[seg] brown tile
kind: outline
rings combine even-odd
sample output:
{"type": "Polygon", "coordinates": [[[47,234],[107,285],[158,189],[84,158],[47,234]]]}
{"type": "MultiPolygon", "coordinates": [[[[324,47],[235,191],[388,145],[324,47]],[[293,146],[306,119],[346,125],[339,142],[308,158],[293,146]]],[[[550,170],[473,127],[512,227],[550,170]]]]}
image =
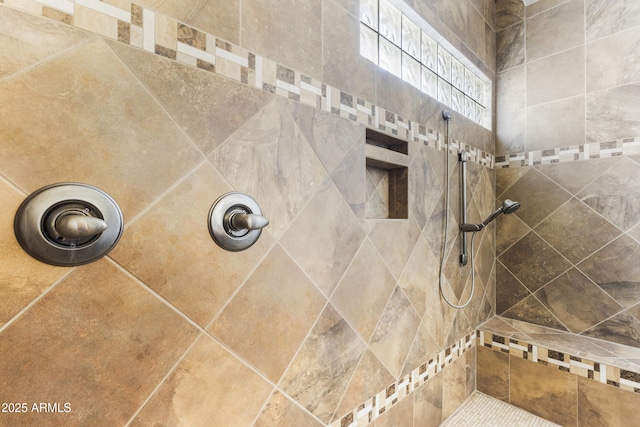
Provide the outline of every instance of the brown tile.
{"type": "Polygon", "coordinates": [[[583,335],[633,347],[640,348],[640,320],[626,312],[622,312],[611,318],[597,325],[583,333],[583,335]]]}
{"type": "Polygon", "coordinates": [[[300,349],[281,381],[279,387],[322,421],[328,423],[332,420],[337,407],[360,358],[365,349],[366,345],[331,306],[327,305],[323,313],[300,349]],[[335,352],[336,348],[340,348],[340,352],[335,352]]]}
{"type": "Polygon", "coordinates": [[[388,370],[382,364],[371,351],[367,350],[363,355],[355,371],[335,413],[333,420],[338,419],[384,389],[394,382],[394,378],[388,370]]]}
{"type": "Polygon", "coordinates": [[[0,78],[4,78],[52,56],[64,50],[87,41],[91,38],[88,34],[68,26],[2,6],[0,17],[0,42],[3,47],[0,53],[0,78]]]}
{"type": "Polygon", "coordinates": [[[626,425],[632,420],[636,420],[640,419],[640,407],[638,404],[639,398],[637,393],[631,393],[620,389],[583,378],[578,378],[578,425],[588,427],[614,427],[626,425]]]}
{"type": "Polygon", "coordinates": [[[289,100],[276,99],[233,135],[210,156],[210,160],[235,189],[248,194],[258,201],[264,214],[270,221],[269,229],[278,237],[282,235],[299,212],[316,193],[327,179],[327,172],[288,112],[289,100]]]}
{"type": "Polygon", "coordinates": [[[525,285],[530,291],[534,292],[564,272],[570,267],[570,263],[565,260],[550,246],[541,239],[535,233],[531,232],[526,236],[501,255],[499,259],[509,271],[525,285]]]}
{"type": "Polygon", "coordinates": [[[277,382],[293,357],[322,309],[326,301],[319,292],[279,245],[276,245],[225,308],[209,329],[213,335],[266,375],[272,382],[277,382]]]}
{"type": "Polygon", "coordinates": [[[414,403],[412,398],[409,397],[404,399],[390,409],[386,411],[376,419],[373,425],[375,427],[413,427],[414,425],[413,415],[414,407],[414,403]]]}
{"type": "Polygon", "coordinates": [[[577,393],[577,376],[559,370],[555,367],[546,366],[516,357],[511,355],[510,385],[511,403],[536,415],[556,423],[567,426],[577,426],[577,393]]]}
{"type": "Polygon", "coordinates": [[[34,412],[11,415],[13,422],[3,415],[4,422],[15,425],[48,425],[53,423],[60,425],[124,425],[197,337],[198,330],[122,272],[109,260],[101,260],[89,265],[80,267],[0,334],[0,389],[4,390],[3,401],[48,402],[69,402],[72,412],[55,414],[34,412]]]}
{"type": "Polygon", "coordinates": [[[549,217],[535,228],[536,233],[571,262],[578,263],[594,252],[620,235],[621,231],[584,204],[573,197],[571,200],[562,206],[549,217]]]}
{"type": "Polygon", "coordinates": [[[579,67],[575,64],[583,64],[585,60],[585,50],[584,45],[531,62],[528,62],[526,68],[526,105],[531,106],[583,94],[585,85],[585,67],[579,67]]]}
{"type": "Polygon", "coordinates": [[[563,204],[570,199],[571,195],[555,183],[534,169],[530,169],[523,176],[506,191],[501,196],[502,199],[509,199],[521,202],[521,208],[513,214],[530,227],[534,227],[563,204]]]}
{"type": "Polygon", "coordinates": [[[155,393],[132,422],[131,426],[168,425],[210,426],[217,425],[251,425],[273,388],[270,384],[208,336],[203,334],[171,374],[155,393]]]}
{"type": "Polygon", "coordinates": [[[399,287],[396,288],[384,312],[381,317],[372,337],[369,346],[370,350],[378,357],[395,377],[399,377],[401,370],[405,363],[408,354],[420,324],[420,318],[416,313],[412,305],[399,287]]]}
{"type": "Polygon", "coordinates": [[[245,0],[242,4],[242,12],[240,23],[242,30],[242,47],[271,59],[281,64],[285,64],[311,77],[319,79],[322,74],[322,40],[319,36],[322,32],[322,20],[317,18],[323,15],[321,2],[298,2],[291,0],[276,0],[266,3],[259,0],[245,0]],[[284,50],[281,46],[288,46],[284,50]]]}
{"type": "Polygon", "coordinates": [[[3,125],[0,131],[1,149],[4,154],[0,159],[0,171],[24,190],[31,191],[51,183],[75,181],[97,186],[114,198],[121,208],[126,220],[138,213],[204,157],[129,70],[103,41],[98,40],[66,53],[5,83],[0,89],[0,96],[4,101],[0,107],[3,125]]]}
{"type": "Polygon", "coordinates": [[[477,351],[477,366],[478,370],[477,375],[477,389],[479,391],[508,403],[509,403],[509,355],[501,352],[486,348],[482,346],[478,346],[477,351]]]}
{"type": "Polygon", "coordinates": [[[557,7],[534,16],[527,20],[526,37],[526,49],[527,61],[531,61],[562,51],[584,44],[584,2],[581,0],[572,0],[557,7]]]}
{"type": "Polygon", "coordinates": [[[231,189],[209,163],[205,163],[176,187],[127,229],[118,245],[111,254],[113,258],[196,322],[205,328],[271,247],[274,239],[268,231],[263,232],[257,243],[249,249],[241,252],[230,252],[218,247],[210,236],[208,228],[207,213],[217,198],[231,189]]]}
{"type": "Polygon", "coordinates": [[[370,338],[395,286],[395,280],[376,251],[370,241],[366,240],[346,272],[332,296],[331,301],[349,323],[360,335],[366,342],[370,338]]]}
{"type": "Polygon", "coordinates": [[[0,200],[2,200],[2,209],[0,209],[0,284],[0,328],[70,269],[67,268],[51,266],[35,260],[22,249],[15,238],[13,225],[16,212],[24,197],[0,179],[0,200]]]}
{"type": "Polygon", "coordinates": [[[424,384],[420,385],[414,392],[414,426],[435,427],[439,426],[442,422],[443,418],[442,414],[443,404],[443,373],[438,373],[436,376],[430,379],[424,384]]]}
{"type": "Polygon", "coordinates": [[[523,108],[514,110],[496,110],[497,115],[496,120],[496,155],[507,155],[525,152],[525,130],[526,110],[523,108]]]}
{"type": "Polygon", "coordinates": [[[253,426],[256,427],[296,426],[322,427],[321,423],[315,419],[294,402],[289,399],[286,395],[276,390],[267,403],[253,426]]]}
{"type": "Polygon", "coordinates": [[[571,269],[535,293],[536,297],[573,333],[580,333],[621,311],[622,307],[585,276],[576,269],[571,269]]]}
{"type": "Polygon", "coordinates": [[[332,183],[328,182],[323,186],[295,220],[287,232],[280,241],[283,246],[315,283],[327,296],[331,294],[354,257],[364,238],[365,234],[356,218],[338,191],[332,183]]]}
{"type": "Polygon", "coordinates": [[[640,266],[636,261],[640,252],[640,244],[627,236],[623,235],[588,258],[576,267],[597,284],[616,300],[620,304],[626,308],[640,302],[640,292],[638,285],[640,274],[640,266]]]}
{"type": "Polygon", "coordinates": [[[505,317],[546,327],[566,331],[566,328],[535,296],[531,295],[524,299],[501,315],[505,317]]]}
{"type": "Polygon", "coordinates": [[[496,254],[500,255],[532,230],[521,220],[515,215],[501,215],[496,222],[496,254]]]}
{"type": "MultiPolygon", "coordinates": [[[[420,228],[424,228],[426,223],[432,215],[436,207],[438,199],[442,196],[442,185],[439,177],[437,173],[440,165],[433,166],[429,148],[423,147],[409,166],[409,205],[410,217],[415,220],[420,228]]],[[[456,178],[452,177],[450,186],[453,191],[456,178]]],[[[454,200],[454,191],[451,192],[451,200],[454,200]]],[[[446,165],[443,158],[442,164],[446,165]]]]}
{"type": "Polygon", "coordinates": [[[262,109],[274,96],[228,79],[154,55],[141,50],[115,43],[109,44],[136,75],[151,91],[169,113],[206,155],[210,153],[262,109]]]}
{"type": "Polygon", "coordinates": [[[426,362],[437,354],[442,350],[423,323],[419,327],[415,339],[407,357],[404,367],[400,376],[403,377],[426,362]]]}
{"type": "Polygon", "coordinates": [[[414,220],[405,220],[377,221],[369,234],[369,238],[380,254],[386,264],[395,277],[399,277],[403,270],[415,246],[417,240],[420,235],[420,229],[414,220]]]}
{"type": "Polygon", "coordinates": [[[514,184],[524,175],[532,168],[527,166],[528,167],[521,167],[501,169],[497,169],[496,174],[496,194],[499,199],[504,199],[503,193],[507,190],[514,184]]]}
{"type": "Polygon", "coordinates": [[[521,284],[501,262],[496,262],[496,314],[501,314],[508,310],[523,299],[530,295],[530,293],[526,287],[521,284]]]}

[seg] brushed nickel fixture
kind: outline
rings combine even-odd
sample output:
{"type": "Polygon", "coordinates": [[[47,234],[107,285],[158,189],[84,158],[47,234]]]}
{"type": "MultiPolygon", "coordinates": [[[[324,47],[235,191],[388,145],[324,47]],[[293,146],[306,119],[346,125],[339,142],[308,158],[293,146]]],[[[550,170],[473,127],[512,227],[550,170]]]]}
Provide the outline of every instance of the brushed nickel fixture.
{"type": "Polygon", "coordinates": [[[209,231],[214,241],[225,250],[234,251],[242,251],[253,245],[258,239],[263,228],[269,224],[268,219],[262,216],[262,212],[256,201],[246,194],[235,192],[231,192],[223,195],[215,201],[209,213],[209,231]]]}
{"type": "Polygon", "coordinates": [[[18,209],[14,221],[14,231],[17,239],[22,248],[33,257],[45,263],[60,266],[75,266],[90,263],[104,256],[114,247],[121,237],[123,228],[123,216],[117,203],[105,192],[90,185],[78,183],[60,183],[47,186],[37,190],[25,199],[18,209]]]}

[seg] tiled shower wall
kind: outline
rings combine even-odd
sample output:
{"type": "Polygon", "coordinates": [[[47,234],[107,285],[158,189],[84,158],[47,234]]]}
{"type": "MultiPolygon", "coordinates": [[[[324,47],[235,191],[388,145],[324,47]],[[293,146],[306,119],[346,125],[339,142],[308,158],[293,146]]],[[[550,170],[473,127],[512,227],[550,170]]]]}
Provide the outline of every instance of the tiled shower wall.
{"type": "Polygon", "coordinates": [[[633,0],[593,0],[541,1],[525,8],[520,0],[499,0],[496,5],[498,30],[497,37],[497,194],[499,199],[510,198],[521,201],[523,207],[513,215],[500,219],[497,234],[497,313],[507,317],[640,348],[640,269],[637,261],[640,254],[640,120],[637,101],[640,95],[640,4],[633,0]]]}
{"type": "MultiPolygon", "coordinates": [[[[214,46],[262,55],[307,77],[307,82],[322,82],[420,124],[442,145],[444,128],[439,115],[444,107],[358,57],[358,2],[243,1],[189,2],[114,2],[4,0],[0,6],[0,150],[0,400],[26,412],[0,413],[1,425],[156,425],[282,426],[343,424],[345,414],[362,426],[370,420],[379,426],[437,425],[471,394],[475,383],[475,351],[471,331],[494,313],[495,239],[492,227],[477,238],[476,287],[471,306],[457,312],[440,302],[437,285],[443,236],[444,153],[418,140],[409,142],[409,218],[405,220],[366,220],[364,207],[369,177],[365,173],[365,125],[352,118],[306,105],[277,91],[260,90],[229,78],[221,60],[213,68],[196,60],[192,66],[166,58],[167,50],[144,51],[144,33],[136,33],[135,22],[152,12],[156,27],[157,43],[189,29],[165,26],[171,18],[201,30],[214,46]],[[108,192],[123,209],[126,231],[110,256],[89,265],[73,268],[51,267],[25,255],[13,236],[13,215],[24,197],[42,186],[68,180],[94,185],[108,192]],[[234,189],[254,196],[271,222],[256,245],[242,253],[221,251],[209,237],[206,218],[215,198],[234,189]],[[132,13],[119,22],[99,11],[107,4],[132,13]]],[[[492,0],[412,5],[488,73],[492,73],[494,35],[492,0]]],[[[455,299],[466,298],[470,288],[470,270],[457,267],[458,174],[457,166],[452,167],[451,253],[444,268],[445,288],[455,299]]],[[[476,222],[494,207],[494,170],[469,161],[469,217],[476,222]]],[[[456,115],[451,128],[451,138],[492,153],[492,133],[456,115]]]]}

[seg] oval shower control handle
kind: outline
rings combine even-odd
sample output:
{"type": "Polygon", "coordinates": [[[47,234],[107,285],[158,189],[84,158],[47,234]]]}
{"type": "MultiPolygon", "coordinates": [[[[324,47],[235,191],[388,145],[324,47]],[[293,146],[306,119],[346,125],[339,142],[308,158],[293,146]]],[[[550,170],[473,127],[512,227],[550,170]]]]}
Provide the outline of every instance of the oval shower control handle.
{"type": "Polygon", "coordinates": [[[269,224],[269,220],[263,216],[257,214],[239,213],[235,213],[229,217],[229,222],[230,226],[236,230],[257,230],[261,229],[265,227],[269,224]]]}
{"type": "Polygon", "coordinates": [[[95,236],[101,233],[109,227],[104,220],[95,217],[78,214],[68,214],[58,218],[55,223],[55,229],[60,235],[66,239],[73,240],[95,236]]]}

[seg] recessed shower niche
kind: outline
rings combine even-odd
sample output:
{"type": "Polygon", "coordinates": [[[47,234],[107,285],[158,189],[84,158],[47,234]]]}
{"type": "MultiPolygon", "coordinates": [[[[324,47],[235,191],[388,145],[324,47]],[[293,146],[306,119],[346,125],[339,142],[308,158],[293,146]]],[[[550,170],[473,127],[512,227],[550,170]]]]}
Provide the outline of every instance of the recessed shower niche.
{"type": "Polygon", "coordinates": [[[408,219],[408,171],[409,159],[407,142],[367,128],[365,149],[366,161],[366,195],[365,214],[368,219],[408,219]]]}

